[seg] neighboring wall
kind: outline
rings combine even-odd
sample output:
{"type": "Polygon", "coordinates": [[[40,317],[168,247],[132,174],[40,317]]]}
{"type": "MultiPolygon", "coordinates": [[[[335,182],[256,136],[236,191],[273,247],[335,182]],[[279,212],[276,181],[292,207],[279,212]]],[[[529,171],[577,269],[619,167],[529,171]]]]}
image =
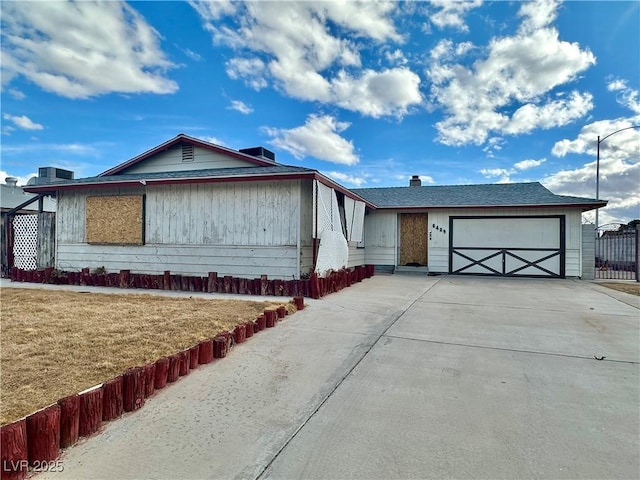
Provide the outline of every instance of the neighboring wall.
{"type": "Polygon", "coordinates": [[[580,277],[582,273],[582,259],[581,254],[582,232],[581,213],[578,209],[568,210],[557,208],[539,208],[533,209],[515,208],[507,209],[446,209],[429,211],[428,223],[445,226],[447,230],[447,236],[434,232],[428,246],[429,258],[428,265],[430,272],[448,273],[449,225],[449,216],[490,216],[494,215],[505,216],[527,216],[566,215],[566,266],[565,273],[567,277],[580,277]]]}
{"type": "Polygon", "coordinates": [[[61,192],[58,201],[57,229],[59,233],[56,264],[59,269],[76,270],[86,267],[93,268],[104,266],[109,271],[127,269],[141,273],[158,273],[168,269],[177,274],[194,274],[203,275],[212,270],[219,274],[251,278],[266,274],[273,278],[299,278],[298,225],[300,218],[300,181],[274,181],[155,186],[132,188],[86,190],[74,193],[61,192]],[[128,194],[146,194],[145,223],[145,246],[90,245],[86,243],[85,224],[85,199],[91,195],[123,195],[128,194]]]}
{"type": "Polygon", "coordinates": [[[245,161],[198,147],[193,147],[193,161],[183,161],[183,153],[182,146],[176,146],[164,152],[156,154],[140,163],[128,168],[122,172],[128,174],[194,170],[220,168],[227,168],[256,166],[248,161],[245,161]]]}

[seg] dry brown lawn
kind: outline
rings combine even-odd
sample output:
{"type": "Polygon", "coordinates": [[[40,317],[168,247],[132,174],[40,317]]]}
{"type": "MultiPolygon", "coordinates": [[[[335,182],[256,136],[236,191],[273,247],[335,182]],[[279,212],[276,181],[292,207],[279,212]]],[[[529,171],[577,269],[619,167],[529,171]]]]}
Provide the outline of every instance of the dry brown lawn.
{"type": "MultiPolygon", "coordinates": [[[[0,424],[9,423],[63,398],[108,380],[130,367],[145,364],[189,347],[203,339],[209,338],[240,323],[254,320],[266,307],[277,307],[273,302],[167,297],[137,294],[100,294],[45,290],[5,288],[1,292],[0,347],[0,424]]],[[[287,308],[294,312],[295,306],[289,303],[287,308]]]]}
{"type": "Polygon", "coordinates": [[[636,282],[632,283],[631,282],[627,283],[597,283],[599,285],[609,288],[627,293],[638,296],[640,296],[640,283],[636,282]]]}

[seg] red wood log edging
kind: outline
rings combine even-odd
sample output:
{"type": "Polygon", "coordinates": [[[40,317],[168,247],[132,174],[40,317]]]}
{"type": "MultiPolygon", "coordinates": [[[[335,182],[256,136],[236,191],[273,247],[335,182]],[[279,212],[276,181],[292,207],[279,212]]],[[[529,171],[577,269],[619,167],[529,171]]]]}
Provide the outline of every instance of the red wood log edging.
{"type": "Polygon", "coordinates": [[[266,326],[267,328],[271,328],[275,326],[276,318],[277,314],[275,310],[270,310],[266,309],[264,310],[264,314],[266,321],[266,326]]]}
{"type": "Polygon", "coordinates": [[[260,314],[257,318],[256,321],[258,328],[259,331],[264,330],[266,327],[266,317],[264,314],[260,314]]]}
{"type": "Polygon", "coordinates": [[[120,375],[108,381],[103,384],[103,398],[102,421],[110,421],[115,419],[122,415],[123,411],[123,377],[120,375]]]}
{"type": "Polygon", "coordinates": [[[243,343],[245,343],[244,342],[246,338],[246,328],[244,324],[240,324],[235,327],[233,331],[234,340],[236,344],[243,343]]]}
{"type": "Polygon", "coordinates": [[[199,364],[207,364],[212,362],[214,357],[213,347],[213,343],[211,339],[207,339],[199,342],[199,364]]]}
{"type": "Polygon", "coordinates": [[[192,370],[197,368],[199,363],[199,344],[195,345],[189,349],[190,355],[190,369],[192,370]]]}
{"type": "Polygon", "coordinates": [[[26,417],[26,431],[28,458],[29,465],[32,466],[36,463],[52,461],[56,459],[60,453],[60,406],[56,404],[32,414],[26,417]]]}
{"type": "Polygon", "coordinates": [[[247,339],[252,337],[254,333],[254,323],[252,322],[246,322],[245,325],[245,338],[247,339]]]}
{"type": "Polygon", "coordinates": [[[302,296],[295,296],[293,299],[296,306],[297,310],[301,310],[304,309],[304,297],[302,296]]]}
{"type": "Polygon", "coordinates": [[[102,423],[103,411],[103,392],[102,388],[94,388],[94,389],[80,393],[79,426],[79,436],[82,437],[88,436],[98,431],[102,423]]]}
{"type": "Polygon", "coordinates": [[[253,325],[253,330],[254,334],[256,334],[260,331],[259,327],[258,322],[256,319],[255,321],[251,322],[253,325]]]}
{"type": "Polygon", "coordinates": [[[168,383],[172,383],[178,380],[180,369],[180,354],[173,354],[168,357],[169,359],[169,366],[167,380],[168,383]]]}
{"type": "Polygon", "coordinates": [[[79,431],[80,397],[77,395],[73,395],[61,399],[57,402],[60,407],[60,448],[67,448],[73,445],[78,441],[79,435],[79,431]]]}
{"type": "Polygon", "coordinates": [[[167,382],[167,378],[169,365],[169,359],[166,357],[158,359],[155,363],[156,367],[155,372],[155,376],[154,387],[156,391],[165,387],[167,382]]]}
{"type": "Polygon", "coordinates": [[[218,336],[213,339],[214,357],[218,359],[226,357],[228,352],[228,343],[226,338],[222,336],[218,336]]]}
{"type": "Polygon", "coordinates": [[[226,350],[227,348],[227,353],[229,353],[234,345],[235,343],[234,336],[228,331],[224,331],[219,333],[216,337],[222,337],[226,339],[227,345],[226,350]]]}
{"type": "Polygon", "coordinates": [[[28,454],[26,420],[22,419],[15,422],[0,427],[0,459],[1,463],[0,474],[2,479],[13,480],[22,480],[27,475],[28,454]]]}
{"type": "Polygon", "coordinates": [[[284,306],[278,306],[278,307],[276,310],[278,319],[283,319],[286,315],[286,307],[284,306]]]}
{"type": "Polygon", "coordinates": [[[190,368],[190,350],[186,349],[179,353],[180,358],[179,371],[179,376],[183,376],[188,375],[190,368]]]}
{"type": "Polygon", "coordinates": [[[135,411],[143,406],[145,402],[144,395],[145,391],[144,376],[144,370],[140,367],[134,367],[126,370],[123,374],[123,408],[125,412],[135,411]]]}
{"type": "Polygon", "coordinates": [[[155,377],[156,363],[151,363],[142,367],[143,371],[144,383],[144,397],[147,398],[153,395],[155,391],[155,377]]]}

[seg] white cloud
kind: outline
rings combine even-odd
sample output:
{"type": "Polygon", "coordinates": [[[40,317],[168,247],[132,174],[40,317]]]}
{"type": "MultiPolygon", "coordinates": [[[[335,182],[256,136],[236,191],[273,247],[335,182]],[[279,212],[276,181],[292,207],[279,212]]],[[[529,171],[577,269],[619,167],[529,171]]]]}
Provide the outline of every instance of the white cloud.
{"type": "Polygon", "coordinates": [[[6,145],[2,145],[2,154],[21,154],[37,152],[54,152],[66,154],[80,155],[84,156],[91,155],[95,156],[99,153],[95,146],[88,144],[70,143],[72,144],[58,144],[33,142],[28,144],[6,145]]]}
{"type": "Polygon", "coordinates": [[[200,61],[202,60],[202,56],[196,52],[193,51],[189,49],[183,49],[183,52],[191,59],[195,61],[200,61]]]}
{"type": "Polygon", "coordinates": [[[210,136],[202,136],[198,137],[205,141],[216,145],[223,146],[227,146],[224,141],[223,141],[216,137],[210,136]]]}
{"type": "Polygon", "coordinates": [[[12,97],[18,100],[22,100],[26,98],[26,96],[22,91],[15,89],[9,89],[8,92],[12,97]]]}
{"type": "Polygon", "coordinates": [[[520,29],[525,33],[528,32],[533,32],[537,30],[549,26],[556,18],[558,9],[560,2],[556,0],[539,0],[523,2],[517,16],[525,17],[520,29]]]}
{"type": "MultiPolygon", "coordinates": [[[[419,90],[420,78],[406,67],[376,71],[362,68],[360,50],[371,43],[400,42],[404,39],[396,32],[391,15],[400,7],[394,2],[349,1],[345,2],[288,2],[285,9],[280,2],[236,2],[231,7],[192,3],[216,43],[228,45],[239,53],[226,63],[226,72],[232,79],[241,79],[252,88],[259,90],[271,84],[287,96],[303,100],[332,104],[370,116],[394,115],[399,116],[406,114],[411,106],[420,104],[423,98],[419,90]],[[216,20],[233,12],[232,25],[222,25],[216,20]]],[[[388,58],[402,64],[404,58],[396,50],[388,58]]]]}
{"type": "Polygon", "coordinates": [[[397,49],[392,52],[389,51],[385,52],[385,56],[388,62],[397,65],[404,65],[408,63],[408,61],[400,49],[397,49]]]}
{"type": "Polygon", "coordinates": [[[350,123],[337,121],[334,117],[327,115],[318,116],[313,114],[308,116],[305,125],[289,129],[280,129],[265,127],[264,132],[272,137],[271,144],[289,152],[296,158],[313,157],[318,159],[340,164],[351,165],[358,163],[359,157],[354,151],[353,143],[338,135],[349,127],[350,123]]]}
{"type": "Polygon", "coordinates": [[[353,175],[346,174],[341,172],[333,171],[329,171],[331,172],[326,172],[326,175],[335,180],[344,184],[351,186],[361,187],[363,185],[367,183],[365,178],[353,175]]]}
{"type": "Polygon", "coordinates": [[[227,109],[234,110],[246,115],[251,113],[254,111],[252,107],[239,100],[232,100],[231,105],[227,107],[227,109]]]}
{"type": "Polygon", "coordinates": [[[574,80],[578,74],[594,64],[596,59],[588,49],[581,49],[578,44],[560,40],[557,29],[545,26],[554,19],[557,2],[545,2],[534,4],[524,2],[519,10],[524,21],[515,35],[493,38],[487,47],[484,58],[480,58],[469,67],[455,60],[474,46],[468,44],[462,49],[447,40],[441,41],[432,52],[427,74],[432,81],[431,100],[445,111],[444,119],[436,124],[440,142],[449,145],[484,144],[491,135],[518,134],[527,133],[539,128],[548,128],[565,125],[585,115],[594,106],[591,93],[574,91],[566,98],[548,100],[551,91],[574,80]],[[536,10],[539,4],[543,10],[536,10]]]}
{"type": "Polygon", "coordinates": [[[433,177],[426,175],[419,175],[420,180],[421,178],[422,183],[434,184],[435,182],[433,178],[433,177]]]}
{"type": "Polygon", "coordinates": [[[34,122],[25,115],[17,116],[11,115],[6,113],[2,115],[4,119],[10,121],[15,125],[20,128],[26,130],[42,130],[44,127],[40,124],[34,122]]]}
{"type": "Polygon", "coordinates": [[[516,163],[514,164],[514,168],[518,170],[526,170],[537,167],[541,165],[545,162],[546,162],[546,159],[535,160],[533,159],[528,159],[516,163]]]}
{"type": "Polygon", "coordinates": [[[615,91],[620,93],[616,100],[619,104],[627,108],[636,114],[640,115],[640,95],[638,91],[627,86],[627,80],[614,80],[607,85],[608,91],[615,91]]]}
{"type": "Polygon", "coordinates": [[[85,98],[113,92],[128,93],[150,93],[163,94],[176,92],[179,85],[165,77],[166,70],[174,66],[166,57],[160,47],[160,36],[135,9],[123,2],[2,2],[3,27],[2,32],[2,77],[7,83],[17,76],[22,76],[47,91],[69,98],[85,98]]]}
{"type": "Polygon", "coordinates": [[[464,17],[470,9],[479,7],[482,3],[482,0],[455,1],[456,0],[430,0],[430,4],[438,9],[429,16],[432,23],[441,29],[447,27],[452,27],[461,31],[469,31],[468,27],[464,21],[464,17]]]}
{"type": "Polygon", "coordinates": [[[589,93],[582,94],[579,92],[573,91],[568,98],[563,98],[540,105],[528,103],[517,109],[503,129],[504,133],[514,135],[524,133],[528,133],[535,129],[548,129],[568,124],[575,120],[584,116],[593,108],[593,95],[589,93]]]}
{"type": "Polygon", "coordinates": [[[267,87],[268,83],[266,78],[267,72],[266,66],[263,61],[257,58],[245,58],[237,57],[230,60],[226,64],[226,72],[229,77],[233,79],[243,79],[246,85],[257,91],[267,87]]]}
{"type": "Polygon", "coordinates": [[[618,79],[610,81],[607,85],[607,89],[610,91],[614,91],[625,90],[627,87],[627,81],[625,80],[619,79],[618,79]]]}
{"type": "Polygon", "coordinates": [[[547,160],[545,159],[536,160],[534,159],[526,159],[516,163],[510,168],[485,168],[478,171],[488,179],[499,177],[498,183],[511,183],[514,181],[511,177],[523,171],[540,166],[547,160]]]}
{"type": "Polygon", "coordinates": [[[376,118],[387,115],[402,116],[408,112],[411,106],[418,104],[422,101],[422,96],[419,90],[420,78],[408,68],[401,67],[378,72],[371,70],[365,70],[360,77],[352,77],[342,71],[332,82],[331,88],[335,103],[343,108],[376,118]]]}

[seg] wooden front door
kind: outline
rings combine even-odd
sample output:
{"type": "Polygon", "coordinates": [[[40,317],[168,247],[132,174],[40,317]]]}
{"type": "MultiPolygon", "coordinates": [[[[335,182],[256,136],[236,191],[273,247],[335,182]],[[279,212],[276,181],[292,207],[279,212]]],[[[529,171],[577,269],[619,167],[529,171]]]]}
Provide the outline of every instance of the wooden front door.
{"type": "Polygon", "coordinates": [[[427,213],[413,213],[409,214],[400,214],[400,266],[411,265],[416,265],[427,266],[427,260],[428,216],[427,213]]]}

